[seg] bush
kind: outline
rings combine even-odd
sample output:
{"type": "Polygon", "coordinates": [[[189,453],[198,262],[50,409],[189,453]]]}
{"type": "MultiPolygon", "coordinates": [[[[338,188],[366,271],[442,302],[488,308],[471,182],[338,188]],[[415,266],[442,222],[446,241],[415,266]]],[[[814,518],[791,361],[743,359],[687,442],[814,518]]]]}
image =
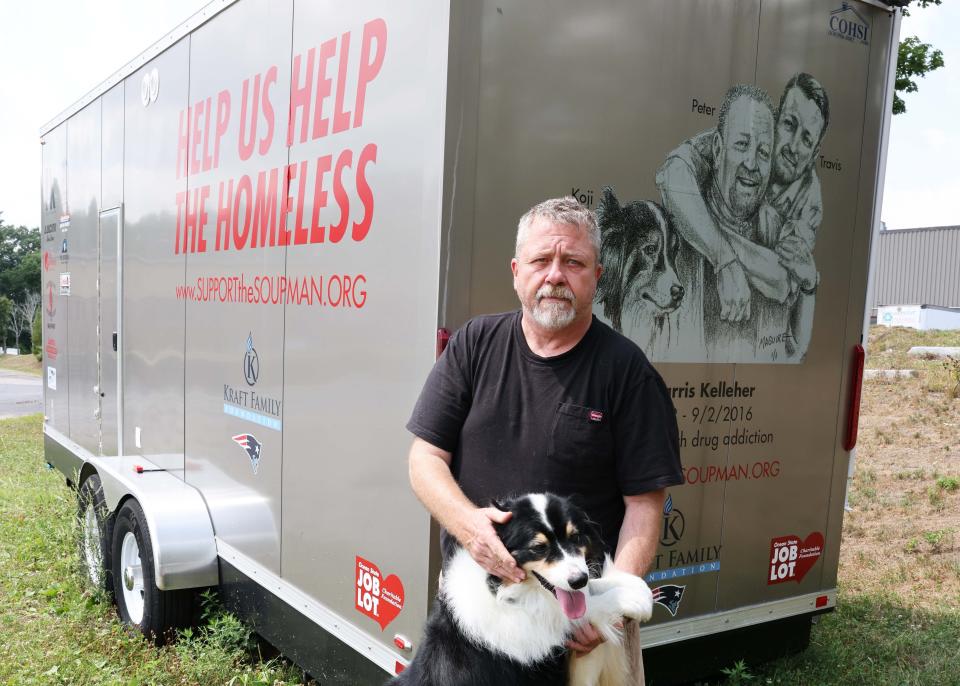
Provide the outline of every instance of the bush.
{"type": "Polygon", "coordinates": [[[42,316],[41,308],[37,308],[32,325],[32,341],[33,353],[40,362],[43,358],[42,316]]]}

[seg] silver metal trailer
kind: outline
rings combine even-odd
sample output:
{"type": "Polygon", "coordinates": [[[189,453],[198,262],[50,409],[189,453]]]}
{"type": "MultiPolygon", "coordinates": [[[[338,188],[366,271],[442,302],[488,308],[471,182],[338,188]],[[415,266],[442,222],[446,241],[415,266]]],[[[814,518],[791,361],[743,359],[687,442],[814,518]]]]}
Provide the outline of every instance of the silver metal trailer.
{"type": "MultiPolygon", "coordinates": [[[[436,529],[407,486],[405,422],[444,336],[474,315],[516,308],[508,271],[517,217],[542,198],[571,194],[600,212],[605,247],[621,261],[641,258],[617,243],[611,210],[645,200],[666,207],[671,226],[651,254],[658,278],[595,305],[595,312],[644,346],[671,388],[680,424],[686,485],[670,489],[659,553],[648,580],[658,599],[653,621],[642,630],[649,675],[675,682],[742,657],[760,657],[806,645],[812,615],[834,608],[845,489],[852,464],[870,249],[878,218],[899,26],[898,13],[873,0],[466,1],[332,2],[216,0],[41,129],[46,457],[80,491],[85,553],[93,582],[113,586],[124,619],[158,632],[189,617],[192,588],[220,585],[231,606],[323,683],[379,683],[412,659],[435,588],[439,562],[436,529]],[[829,97],[829,122],[798,185],[810,200],[796,216],[776,215],[774,238],[746,238],[744,250],[762,253],[803,219],[818,275],[813,285],[786,278],[785,293],[769,298],[750,280],[753,313],[736,333],[723,337],[710,261],[694,236],[714,223],[685,222],[699,198],[670,180],[673,161],[699,174],[704,203],[736,143],[715,143],[722,100],[733,85],[753,84],[773,101],[756,138],[761,178],[739,177],[740,190],[767,186],[784,120],[780,92],[800,71],[814,76],[829,97]],[[657,304],[665,282],[673,304],[657,304]]],[[[746,224],[776,204],[767,193],[746,224]]],[[[737,253],[746,270],[755,258],[737,253]]]]}

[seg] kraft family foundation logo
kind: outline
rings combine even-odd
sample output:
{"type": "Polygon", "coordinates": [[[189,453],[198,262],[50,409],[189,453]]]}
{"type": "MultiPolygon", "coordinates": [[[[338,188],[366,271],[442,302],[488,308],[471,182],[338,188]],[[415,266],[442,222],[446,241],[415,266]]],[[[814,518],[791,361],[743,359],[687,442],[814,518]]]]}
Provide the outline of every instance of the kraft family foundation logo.
{"type": "Polygon", "coordinates": [[[243,365],[244,376],[246,383],[250,386],[254,386],[259,376],[259,358],[256,350],[254,346],[251,332],[248,336],[246,343],[246,351],[244,356],[243,365]]]}
{"type": "Polygon", "coordinates": [[[843,2],[840,8],[830,12],[828,34],[837,38],[865,45],[869,45],[869,24],[859,12],[847,2],[843,2]]]}
{"type": "Polygon", "coordinates": [[[663,520],[660,539],[660,542],[663,546],[670,547],[679,542],[683,535],[685,530],[685,519],[683,513],[678,509],[673,506],[672,495],[668,495],[663,510],[663,520]]]}
{"type": "Polygon", "coordinates": [[[251,388],[259,381],[260,367],[259,356],[255,347],[251,332],[246,340],[245,349],[242,364],[243,377],[248,387],[234,386],[226,382],[223,386],[223,413],[277,431],[282,430],[282,400],[259,392],[251,388]]]}

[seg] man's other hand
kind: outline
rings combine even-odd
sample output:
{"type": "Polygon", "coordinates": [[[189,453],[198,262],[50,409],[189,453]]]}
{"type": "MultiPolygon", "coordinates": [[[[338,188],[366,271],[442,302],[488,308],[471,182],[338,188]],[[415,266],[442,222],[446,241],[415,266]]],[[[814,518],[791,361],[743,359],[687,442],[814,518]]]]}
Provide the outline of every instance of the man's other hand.
{"type": "Polygon", "coordinates": [[[720,267],[717,277],[717,288],[721,307],[720,319],[724,321],[736,322],[748,320],[750,316],[751,289],[743,268],[736,259],[720,267]]]}
{"type": "Polygon", "coordinates": [[[491,507],[472,510],[463,524],[463,533],[460,542],[472,557],[483,569],[505,581],[519,583],[525,579],[525,572],[518,567],[514,559],[503,545],[494,528],[492,523],[507,523],[513,514],[491,507]]]}
{"type": "Polygon", "coordinates": [[[577,626],[571,638],[567,640],[565,645],[568,649],[573,651],[576,656],[580,657],[589,653],[605,640],[593,625],[587,622],[577,626]]]}

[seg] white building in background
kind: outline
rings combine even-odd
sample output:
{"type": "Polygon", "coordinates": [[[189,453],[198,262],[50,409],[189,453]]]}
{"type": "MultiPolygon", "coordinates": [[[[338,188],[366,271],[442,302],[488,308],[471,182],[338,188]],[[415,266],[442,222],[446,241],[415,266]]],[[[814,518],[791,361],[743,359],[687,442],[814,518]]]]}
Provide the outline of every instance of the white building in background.
{"type": "Polygon", "coordinates": [[[949,226],[895,230],[880,231],[871,281],[871,299],[876,322],[888,326],[906,326],[919,329],[960,329],[960,226],[949,226]]]}

